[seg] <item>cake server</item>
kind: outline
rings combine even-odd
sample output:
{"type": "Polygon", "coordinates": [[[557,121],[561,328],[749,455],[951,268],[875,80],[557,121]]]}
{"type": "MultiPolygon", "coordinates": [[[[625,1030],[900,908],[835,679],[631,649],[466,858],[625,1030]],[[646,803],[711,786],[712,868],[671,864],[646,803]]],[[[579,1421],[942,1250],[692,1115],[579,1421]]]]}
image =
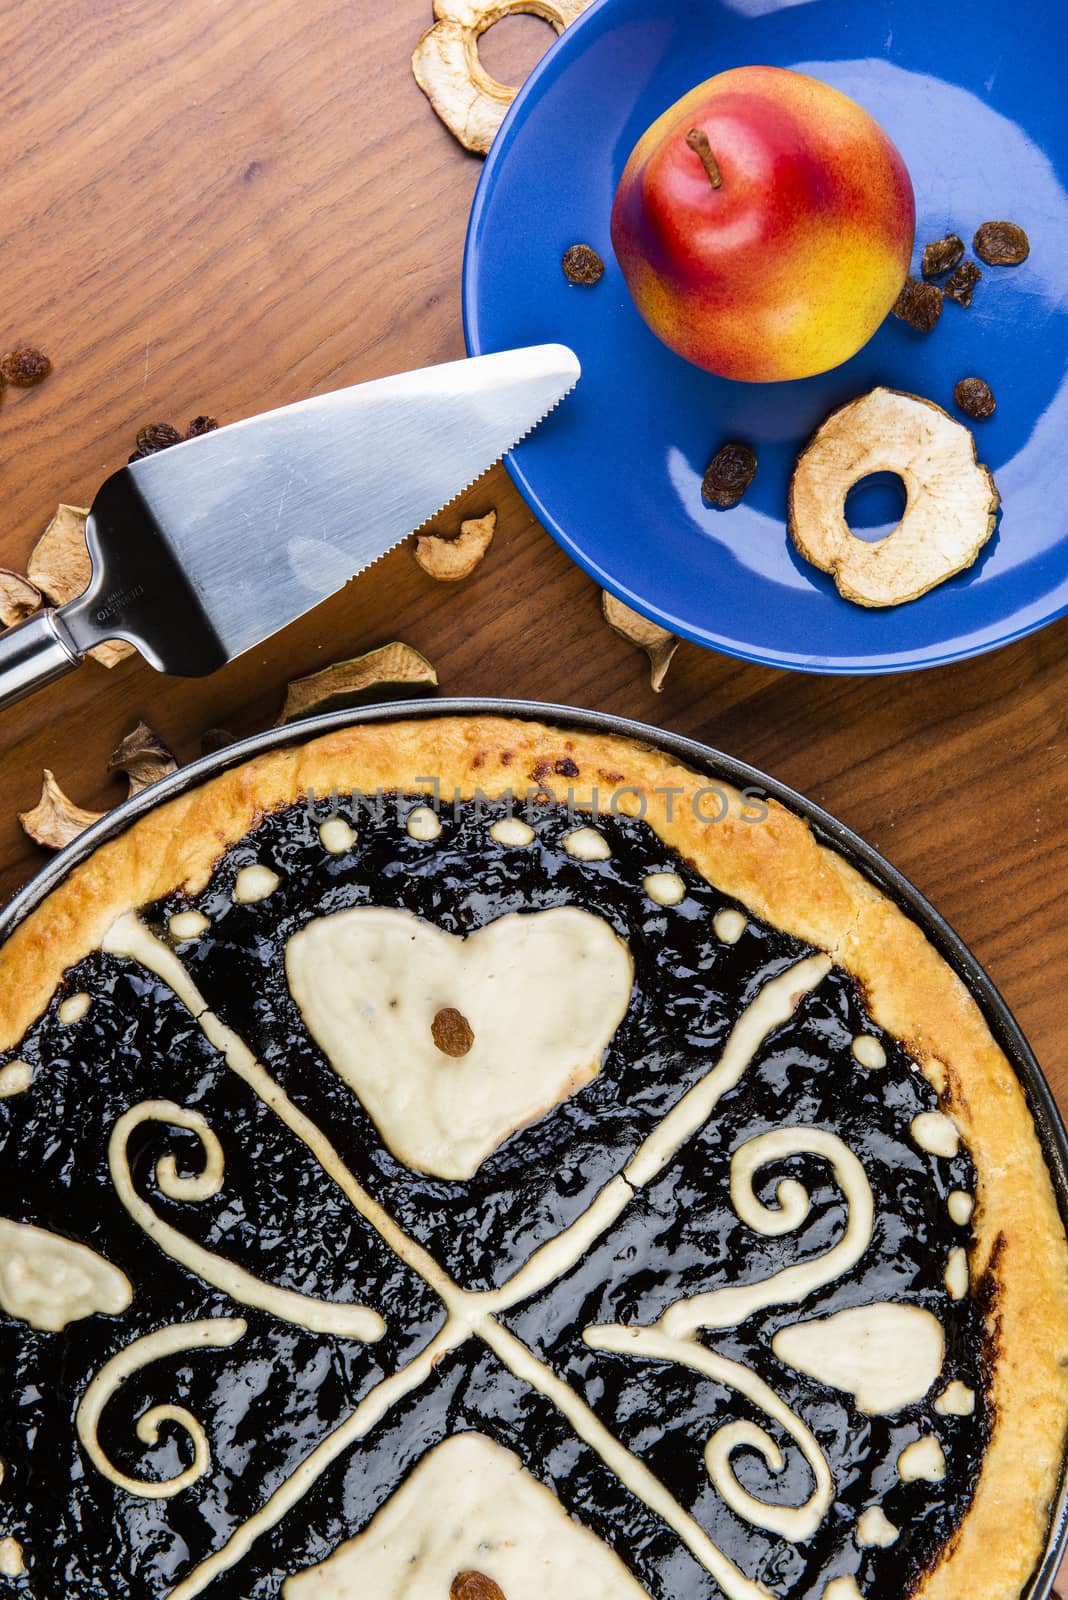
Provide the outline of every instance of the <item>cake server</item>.
{"type": "Polygon", "coordinates": [[[60,608],[40,612],[0,636],[0,708],[69,673],[92,647],[107,640],[127,640],[159,671],[184,676],[205,676],[275,633],[335,592],[441,509],[529,431],[573,388],[581,372],[576,356],[564,345],[546,344],[435,366],[342,389],[238,422],[132,463],[109,478],[96,495],[85,529],[94,573],[85,594],[60,608]]]}

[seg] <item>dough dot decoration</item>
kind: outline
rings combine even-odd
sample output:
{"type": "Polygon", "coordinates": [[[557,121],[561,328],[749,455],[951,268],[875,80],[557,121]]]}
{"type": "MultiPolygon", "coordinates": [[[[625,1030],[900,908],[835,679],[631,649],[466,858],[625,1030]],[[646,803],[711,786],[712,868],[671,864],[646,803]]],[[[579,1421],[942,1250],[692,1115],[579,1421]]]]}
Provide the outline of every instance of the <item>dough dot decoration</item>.
{"type": "Polygon", "coordinates": [[[26,1061],[15,1060],[0,1068],[0,1099],[23,1093],[30,1088],[33,1078],[33,1069],[26,1061]]]}
{"type": "Polygon", "coordinates": [[[646,876],[643,881],[643,887],[649,898],[659,905],[667,907],[677,905],[685,898],[686,890],[684,880],[675,872],[657,872],[646,876]]]}
{"type": "Polygon", "coordinates": [[[319,836],[322,846],[329,854],[338,855],[346,854],[352,849],[357,837],[355,831],[349,823],[342,818],[337,817],[326,820],[319,828],[319,836]]]}
{"type": "Polygon", "coordinates": [[[721,943],[732,945],[739,941],[747,926],[747,919],[738,909],[726,908],[717,913],[713,922],[713,927],[716,937],[721,943]]]}
{"type": "Polygon", "coordinates": [[[197,940],[207,931],[211,924],[208,918],[200,912],[187,911],[177,913],[171,917],[168,926],[172,938],[179,942],[191,942],[197,940]]]}
{"type": "Polygon", "coordinates": [[[591,827],[582,827],[567,834],[564,840],[564,848],[569,855],[577,859],[589,862],[607,860],[611,858],[612,853],[610,845],[602,833],[591,827]]]}
{"type": "Polygon", "coordinates": [[[92,1003],[91,996],[87,993],[82,992],[65,999],[61,1004],[58,1011],[59,1022],[65,1026],[72,1026],[85,1017],[89,1011],[92,1003]]]}
{"type": "Polygon", "coordinates": [[[431,807],[423,805],[415,808],[409,813],[406,824],[406,830],[411,838],[420,842],[431,842],[440,835],[442,827],[440,818],[431,807]]]}
{"type": "Polygon", "coordinates": [[[828,1583],[823,1592],[823,1600],[866,1600],[852,1575],[845,1575],[834,1579],[828,1583]]]}
{"type": "Polygon", "coordinates": [[[959,1380],[953,1380],[935,1400],[935,1410],[942,1415],[965,1417],[974,1414],[976,1399],[975,1392],[959,1380]]]}
{"type": "Polygon", "coordinates": [[[949,1160],[957,1154],[960,1142],[957,1128],[951,1119],[941,1111],[919,1113],[913,1120],[911,1127],[912,1139],[921,1150],[949,1160]]]}
{"type": "Polygon", "coordinates": [[[860,1035],[854,1038],[852,1045],[852,1055],[859,1065],[870,1071],[877,1071],[886,1068],[887,1060],[885,1048],[879,1040],[871,1035],[860,1035]]]}
{"type": "Polygon", "coordinates": [[[856,1524],[856,1543],[863,1547],[871,1547],[886,1548],[895,1543],[899,1536],[899,1529],[888,1519],[880,1506],[873,1506],[864,1511],[856,1524]]]}
{"type": "Polygon", "coordinates": [[[497,843],[507,848],[525,848],[534,842],[535,831],[528,823],[517,817],[510,816],[496,820],[489,828],[489,835],[497,843]]]}
{"type": "Polygon", "coordinates": [[[22,1576],[26,1571],[22,1547],[14,1537],[9,1536],[0,1539],[0,1576],[15,1578],[22,1576]]]}
{"type": "Polygon", "coordinates": [[[969,1271],[967,1253],[963,1247],[955,1247],[950,1252],[944,1275],[944,1279],[947,1291],[953,1299],[960,1300],[967,1295],[969,1287],[969,1271]]]}
{"type": "Polygon", "coordinates": [[[251,864],[240,869],[236,876],[233,899],[240,904],[251,904],[265,900],[277,890],[281,881],[279,877],[274,871],[262,864],[251,864]]]}
{"type": "Polygon", "coordinates": [[[899,1455],[897,1465],[898,1475],[902,1482],[909,1483],[920,1480],[939,1483],[946,1475],[946,1462],[942,1447],[936,1436],[927,1434],[910,1443],[899,1455]]]}

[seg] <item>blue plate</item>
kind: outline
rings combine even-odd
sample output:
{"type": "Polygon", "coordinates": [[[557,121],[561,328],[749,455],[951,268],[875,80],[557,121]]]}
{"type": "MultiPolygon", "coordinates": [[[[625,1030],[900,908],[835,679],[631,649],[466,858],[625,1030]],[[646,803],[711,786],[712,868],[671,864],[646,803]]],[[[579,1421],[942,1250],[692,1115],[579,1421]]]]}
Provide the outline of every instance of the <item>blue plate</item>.
{"type": "MultiPolygon", "coordinates": [[[[1040,627],[1068,610],[1068,105],[1062,78],[1068,51],[1068,4],[1053,0],[1016,7],[997,0],[941,5],[908,0],[600,0],[563,34],[527,82],[489,154],[473,206],[464,269],[464,316],[472,353],[547,340],[567,341],[581,357],[585,375],[575,394],[508,461],[516,485],[549,531],[598,582],[676,633],[743,658],[800,670],[852,673],[906,670],[976,655],[1040,627]],[[633,144],[654,118],[697,82],[732,65],[770,63],[809,72],[852,95],[881,122],[905,156],[917,194],[917,251],[951,229],[968,242],[980,222],[1006,217],[1026,227],[1033,251],[1020,268],[986,268],[969,311],[949,302],[935,331],[924,337],[892,318],[850,363],[817,378],[771,386],[721,381],[683,362],[655,339],[632,303],[611,250],[608,220],[615,187],[633,144]],[[992,469],[1004,499],[998,527],[974,567],[909,605],[872,612],[841,599],[831,580],[797,555],[784,529],[787,488],[797,451],[831,409],[879,383],[922,394],[954,414],[953,384],[968,374],[985,377],[998,397],[995,417],[974,425],[980,456],[992,469]],[[759,474],[742,504],[727,513],[707,508],[699,493],[703,471],[715,449],[728,438],[748,441],[758,450],[759,474]],[[571,287],[559,268],[563,249],[578,241],[592,243],[608,265],[595,288],[571,287]]],[[[855,531],[890,529],[901,512],[897,481],[861,488],[848,504],[855,531]]]]}

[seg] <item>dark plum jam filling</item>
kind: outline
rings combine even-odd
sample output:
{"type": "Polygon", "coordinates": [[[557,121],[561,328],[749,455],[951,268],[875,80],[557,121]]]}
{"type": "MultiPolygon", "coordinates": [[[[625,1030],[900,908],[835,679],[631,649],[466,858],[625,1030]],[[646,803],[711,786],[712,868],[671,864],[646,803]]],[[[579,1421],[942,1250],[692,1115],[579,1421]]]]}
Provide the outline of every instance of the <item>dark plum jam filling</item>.
{"type": "MultiPolygon", "coordinates": [[[[578,1220],[687,1092],[713,1070],[736,1023],[766,985],[814,952],[750,916],[735,943],[716,936],[716,914],[737,907],[672,854],[641,821],[600,818],[610,858],[577,860],[562,843],[573,823],[557,805],[534,808],[531,845],[505,848],[488,835],[500,807],[470,803],[446,811],[432,843],[408,836],[404,797],[352,814],[356,843],[336,856],[322,847],[315,815],[304,805],[272,815],[222,858],[204,893],[147,907],[142,920],[179,958],[205,1001],[330,1144],[359,1188],[463,1290],[498,1290],[533,1253],[578,1220]],[[607,922],[631,950],[635,974],[630,1004],[595,1080],[498,1147],[467,1182],[428,1177],[403,1165],[313,1040],[286,984],[286,943],[311,920],[362,905],[399,908],[463,937],[507,914],[575,905],[607,922]],[[254,903],[234,901],[236,874],[251,863],[270,867],[279,885],[254,903]],[[642,882],[656,872],[678,872],[687,890],[679,905],[655,904],[642,882]],[[197,940],[175,941],[169,919],[200,911],[210,924],[197,940]]],[[[950,1253],[970,1240],[946,1209],[952,1191],[974,1192],[975,1170],[963,1146],[950,1158],[922,1149],[909,1130],[938,1097],[899,1043],[873,1024],[854,981],[835,967],[765,1039],[707,1119],[544,1289],[500,1312],[500,1321],[669,1492],[677,1505],[748,1578],[791,1600],[818,1600],[832,1578],[851,1574],[863,1596],[898,1600],[936,1559],[969,1504],[987,1434],[980,1297],[951,1298],[943,1276],[950,1253]],[[776,1128],[832,1131],[859,1160],[873,1195],[873,1236],[855,1263],[794,1303],[774,1303],[698,1336],[701,1346],[758,1378],[816,1438],[835,1485],[816,1530],[795,1541],[729,1508],[704,1461],[709,1439],[732,1420],[759,1425],[783,1451],[778,1472],[747,1444],[731,1454],[733,1476],[755,1501],[780,1510],[809,1500],[814,1477],[798,1444],[740,1389],[684,1364],[592,1349],[583,1333],[604,1323],[650,1327],[679,1299],[761,1281],[827,1254],[847,1231],[849,1205],[829,1160],[817,1152],[788,1152],[755,1172],[755,1199],[773,1208],[784,1177],[803,1184],[811,1203],[800,1225],[777,1237],[752,1230],[732,1204],[731,1157],[747,1141],[776,1128]],[[942,1374],[926,1396],[883,1416],[863,1412],[852,1394],[787,1366],[771,1349],[780,1329],[882,1301],[933,1313],[945,1333],[942,1374]],[[897,1460],[911,1442],[937,1439],[945,1475],[904,1481],[897,1460]],[[876,1505],[898,1534],[889,1546],[858,1542],[857,1518],[876,1505]],[[973,1415],[945,1414],[933,1401],[953,1379],[976,1393],[973,1415]],[[882,1045],[885,1067],[861,1067],[851,1047],[862,1034],[882,1045]]],[[[95,953],[69,974],[47,1013],[0,1066],[19,1060],[34,1069],[31,1087],[0,1100],[0,1217],[79,1241],[124,1273],[134,1294],[127,1311],[84,1316],[51,1333],[0,1310],[0,1534],[19,1541],[26,1570],[5,1580],[3,1592],[40,1600],[160,1600],[231,1539],[382,1380],[411,1363],[447,1323],[441,1296],[367,1222],[302,1138],[227,1062],[167,984],[130,957],[95,953]],[[156,1164],[170,1154],[177,1183],[202,1171],[205,1151],[195,1131],[152,1120],[135,1127],[126,1146],[135,1193],[177,1234],[268,1284],[324,1303],[367,1305],[386,1320],[376,1343],[311,1330],[233,1297],[172,1257],[136,1221],[117,1193],[108,1148],[119,1117],[153,1099],[201,1114],[222,1143],[226,1169],[217,1193],[193,1201],[164,1192],[156,1164]],[[148,1499],[112,1482],[79,1441],[75,1414],[94,1375],[135,1341],[174,1324],[239,1317],[247,1326],[235,1344],[163,1354],[130,1375],[102,1408],[98,1446],[117,1473],[139,1480],[172,1480],[194,1460],[189,1435],[165,1421],[154,1444],[138,1437],[137,1420],[154,1404],[183,1406],[204,1430],[211,1467],[177,1495],[148,1499]],[[60,1021],[61,1002],[83,992],[92,1002],[78,1021],[60,1021]]],[[[203,1592],[239,1600],[275,1600],[287,1577],[321,1561],[361,1530],[436,1443],[474,1429],[506,1447],[621,1559],[653,1600],[713,1600],[721,1591],[678,1533],[623,1482],[545,1393],[522,1380],[478,1336],[451,1350],[203,1592]]]]}

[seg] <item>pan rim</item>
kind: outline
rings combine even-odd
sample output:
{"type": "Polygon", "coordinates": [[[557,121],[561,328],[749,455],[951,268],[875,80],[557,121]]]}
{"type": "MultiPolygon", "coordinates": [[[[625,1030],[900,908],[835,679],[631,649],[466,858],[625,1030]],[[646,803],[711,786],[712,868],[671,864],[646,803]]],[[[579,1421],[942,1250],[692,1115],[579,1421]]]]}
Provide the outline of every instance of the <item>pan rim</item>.
{"type": "MultiPolygon", "coordinates": [[[[690,737],[624,716],[558,703],[516,698],[458,696],[382,702],[325,714],[266,730],[188,764],[107,813],[49,862],[0,911],[0,944],[89,856],[144,815],[224,771],[273,750],[302,743],[345,728],[375,722],[467,716],[498,716],[548,722],[561,727],[606,733],[650,744],[714,779],[724,779],[739,789],[752,786],[807,820],[819,841],[838,852],[919,925],[941,956],[968,988],[1022,1085],[1052,1181],[1063,1225],[1068,1233],[1068,1131],[1039,1062],[1001,992],[957,932],[900,870],[852,829],[793,788],[760,769],[690,737]]],[[[1068,1549],[1068,1448],[1067,1444],[1044,1554],[1020,1600],[1049,1600],[1060,1562],[1068,1549]]]]}

